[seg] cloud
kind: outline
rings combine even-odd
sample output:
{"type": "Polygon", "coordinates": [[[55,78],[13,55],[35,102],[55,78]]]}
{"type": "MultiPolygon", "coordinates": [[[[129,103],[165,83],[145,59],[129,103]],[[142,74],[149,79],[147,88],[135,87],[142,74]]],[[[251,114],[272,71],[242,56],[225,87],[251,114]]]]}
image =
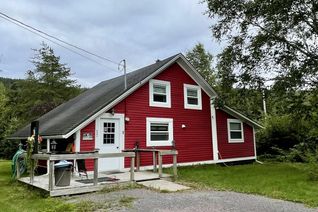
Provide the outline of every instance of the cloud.
{"type": "MultiPolygon", "coordinates": [[[[24,22],[71,43],[118,62],[125,58],[130,69],[138,68],[149,64],[158,59],[163,59],[179,52],[184,52],[190,49],[198,42],[202,42],[211,53],[216,55],[220,50],[220,46],[212,41],[209,27],[212,20],[202,14],[206,9],[206,5],[200,4],[196,0],[152,1],[143,0],[135,1],[128,0],[122,1],[45,1],[31,0],[2,2],[1,11],[24,22]]],[[[7,77],[23,78],[26,71],[33,67],[29,61],[33,54],[32,48],[39,48],[43,39],[0,18],[1,54],[0,69],[8,70],[0,73],[0,74],[7,77]]],[[[101,66],[52,43],[45,41],[55,50],[56,54],[60,56],[63,63],[67,63],[74,73],[73,77],[77,79],[83,86],[90,87],[101,81],[122,74],[117,71],[117,65],[105,62],[105,66],[101,66]]]]}

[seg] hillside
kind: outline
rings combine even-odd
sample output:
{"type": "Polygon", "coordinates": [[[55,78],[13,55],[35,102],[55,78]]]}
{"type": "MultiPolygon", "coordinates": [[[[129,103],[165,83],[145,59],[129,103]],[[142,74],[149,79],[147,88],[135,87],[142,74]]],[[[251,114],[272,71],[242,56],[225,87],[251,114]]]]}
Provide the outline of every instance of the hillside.
{"type": "Polygon", "coordinates": [[[15,79],[0,77],[0,83],[3,83],[6,88],[10,88],[12,84],[16,83],[15,82],[21,81],[24,79],[15,79]]]}

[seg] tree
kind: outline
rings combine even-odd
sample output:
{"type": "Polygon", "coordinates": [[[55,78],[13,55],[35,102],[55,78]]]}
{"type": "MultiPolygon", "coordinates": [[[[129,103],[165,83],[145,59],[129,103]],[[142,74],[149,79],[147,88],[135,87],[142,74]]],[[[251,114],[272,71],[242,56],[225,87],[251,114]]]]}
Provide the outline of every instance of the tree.
{"type": "Polygon", "coordinates": [[[207,4],[208,8],[207,13],[209,17],[215,18],[216,22],[212,27],[212,32],[214,37],[219,40],[227,40],[227,45],[220,56],[220,63],[227,64],[227,67],[239,74],[240,81],[256,85],[265,78],[283,82],[285,89],[291,89],[317,87],[318,81],[318,47],[317,43],[318,39],[318,2],[310,0],[275,0],[271,1],[251,0],[204,0],[207,4]]]}
{"type": "Polygon", "coordinates": [[[190,62],[198,71],[201,75],[210,85],[214,86],[215,84],[215,76],[213,68],[212,70],[212,65],[213,57],[210,53],[206,51],[203,44],[201,43],[197,43],[194,48],[186,53],[186,57],[190,62]]]}
{"type": "Polygon", "coordinates": [[[79,94],[81,91],[75,80],[70,79],[71,71],[65,64],[60,64],[60,57],[55,56],[53,49],[44,43],[42,43],[42,47],[38,50],[34,50],[36,53],[32,61],[36,69],[27,71],[27,80],[19,82],[16,89],[17,93],[14,98],[18,98],[18,101],[22,101],[19,106],[20,112],[25,114],[25,120],[29,121],[46,113],[62,103],[79,94]]]}
{"type": "Polygon", "coordinates": [[[13,141],[7,141],[5,140],[7,136],[11,134],[17,125],[17,121],[15,118],[11,118],[9,115],[10,111],[10,107],[8,103],[9,101],[7,89],[5,88],[4,84],[0,82],[0,112],[1,110],[0,117],[0,158],[11,158],[16,150],[18,146],[17,142],[13,141]]]}

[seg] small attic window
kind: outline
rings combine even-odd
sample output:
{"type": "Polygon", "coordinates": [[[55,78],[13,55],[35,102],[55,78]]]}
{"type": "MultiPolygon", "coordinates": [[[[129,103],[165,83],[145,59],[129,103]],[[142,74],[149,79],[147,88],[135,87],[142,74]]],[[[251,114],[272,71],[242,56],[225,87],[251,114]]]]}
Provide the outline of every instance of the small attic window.
{"type": "Polygon", "coordinates": [[[184,84],[184,108],[187,109],[201,110],[202,109],[202,105],[201,90],[199,86],[195,85],[184,84]]]}
{"type": "Polygon", "coordinates": [[[150,80],[149,85],[149,105],[155,107],[165,107],[170,108],[171,106],[171,93],[170,82],[166,81],[158,80],[150,80]]]}

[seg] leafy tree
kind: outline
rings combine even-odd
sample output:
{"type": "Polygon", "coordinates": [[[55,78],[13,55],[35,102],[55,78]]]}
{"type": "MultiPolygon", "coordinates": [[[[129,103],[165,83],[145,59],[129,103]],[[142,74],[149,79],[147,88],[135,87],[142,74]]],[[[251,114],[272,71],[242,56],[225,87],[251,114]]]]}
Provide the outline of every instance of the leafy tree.
{"type": "Polygon", "coordinates": [[[213,68],[212,70],[212,65],[213,57],[209,52],[205,50],[204,45],[201,43],[197,43],[194,48],[186,53],[186,57],[190,62],[198,71],[202,76],[210,85],[214,86],[215,84],[215,74],[213,68]]]}
{"type": "Polygon", "coordinates": [[[219,40],[227,40],[227,45],[220,56],[220,63],[227,64],[226,67],[239,73],[240,80],[247,82],[256,84],[261,78],[272,78],[277,81],[282,81],[285,88],[312,87],[316,87],[318,82],[318,21],[317,17],[318,11],[318,2],[307,0],[285,0],[263,1],[259,0],[255,1],[249,0],[240,1],[234,0],[204,0],[207,4],[208,8],[207,13],[209,17],[216,18],[216,23],[212,27],[213,36],[219,40]]]}
{"type": "Polygon", "coordinates": [[[9,101],[7,89],[5,87],[3,83],[0,83],[0,112],[1,110],[0,117],[0,158],[11,158],[13,155],[18,146],[17,142],[13,141],[7,141],[5,140],[7,136],[11,134],[17,125],[18,124],[17,119],[9,117],[10,107],[8,103],[9,101]]]}
{"type": "Polygon", "coordinates": [[[42,47],[38,50],[34,50],[36,53],[32,61],[36,69],[27,71],[27,79],[18,84],[15,92],[19,93],[14,97],[18,101],[22,101],[19,108],[20,112],[26,113],[25,120],[29,121],[34,118],[38,117],[51,110],[62,103],[79,94],[81,91],[75,80],[70,79],[71,71],[65,64],[60,64],[60,57],[55,55],[53,49],[48,46],[44,43],[42,43],[42,47]]]}

